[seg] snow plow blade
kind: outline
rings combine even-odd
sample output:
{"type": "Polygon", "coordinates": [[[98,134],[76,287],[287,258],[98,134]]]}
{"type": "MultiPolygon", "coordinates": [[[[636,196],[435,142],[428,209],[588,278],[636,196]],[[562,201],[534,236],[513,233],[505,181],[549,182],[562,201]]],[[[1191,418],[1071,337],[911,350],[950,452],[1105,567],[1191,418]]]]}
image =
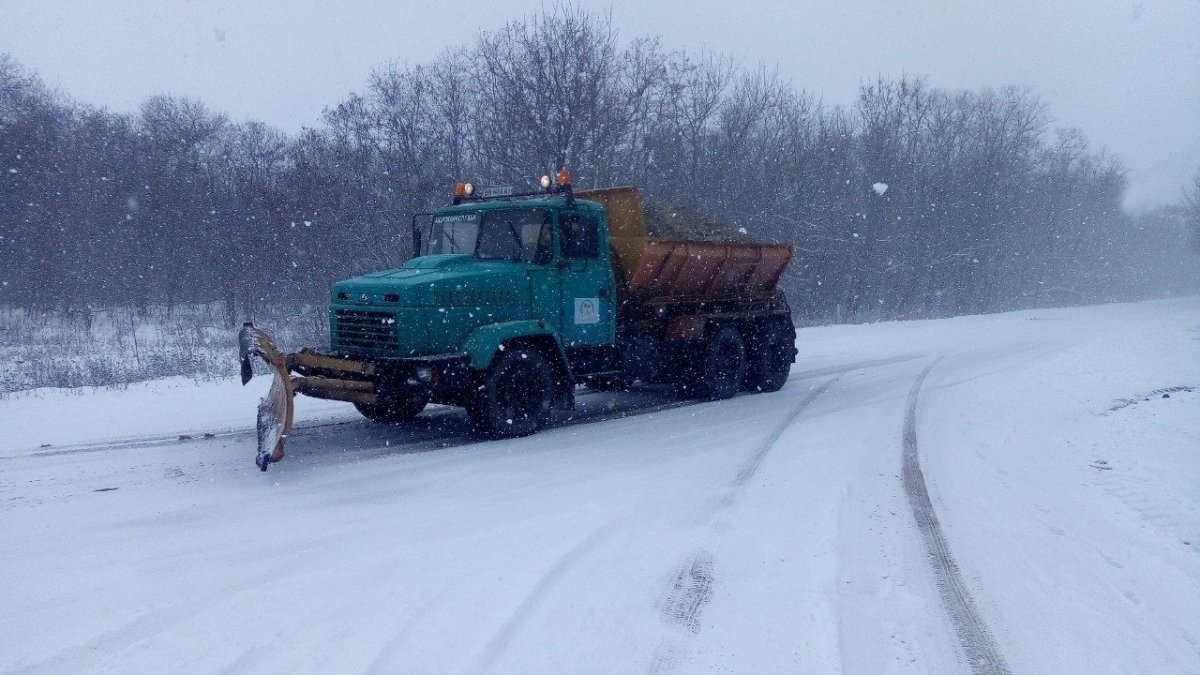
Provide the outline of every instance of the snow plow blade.
{"type": "Polygon", "coordinates": [[[253,376],[252,357],[258,356],[273,369],[273,380],[268,394],[260,401],[257,411],[257,454],[255,462],[261,471],[266,471],[270,463],[278,462],[284,455],[284,445],[292,426],[296,385],[291,378],[287,357],[274,344],[266,333],[254,327],[251,322],[245,322],[239,334],[239,350],[242,385],[248,383],[253,376]]]}
{"type": "Polygon", "coordinates": [[[256,356],[271,367],[273,378],[268,394],[260,401],[257,412],[257,436],[258,446],[255,464],[263,471],[283,458],[285,442],[292,429],[295,395],[302,394],[316,398],[370,405],[379,404],[376,387],[376,366],[370,362],[303,349],[295,353],[283,353],[265,332],[246,321],[239,332],[239,353],[243,386],[253,378],[253,360],[256,356]]]}

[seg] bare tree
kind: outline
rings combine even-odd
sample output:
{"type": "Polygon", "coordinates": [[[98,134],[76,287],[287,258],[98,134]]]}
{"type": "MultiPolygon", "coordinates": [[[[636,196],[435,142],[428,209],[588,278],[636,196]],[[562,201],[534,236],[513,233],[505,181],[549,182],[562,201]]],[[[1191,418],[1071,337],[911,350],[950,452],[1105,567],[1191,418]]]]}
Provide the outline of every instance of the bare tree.
{"type": "Polygon", "coordinates": [[[580,186],[638,184],[649,202],[702,212],[708,225],[797,246],[785,283],[796,311],[811,321],[927,316],[1138,297],[1191,286],[1172,282],[1191,268],[1162,262],[1184,219],[1200,251],[1200,172],[1176,209],[1132,219],[1120,209],[1126,178],[1120,163],[1090,148],[1079,131],[1050,133],[1046,105],[1027,89],[945,92],[918,78],[876,79],[862,86],[857,104],[847,109],[824,105],[768,68],[743,69],[726,55],[665,50],[654,36],[622,41],[609,18],[567,4],[534,13],[420,64],[386,64],[369,76],[363,88],[326,109],[321,125],[289,137],[258,122],[234,124],[196,100],[154,96],[133,117],[90,107],[49,90],[8,56],[0,55],[0,278],[0,303],[77,308],[98,304],[168,305],[221,299],[229,321],[274,300],[320,299],[331,280],[398,264],[409,255],[408,218],[445,202],[453,181],[532,183],[541,172],[569,165],[580,186]]]}
{"type": "Polygon", "coordinates": [[[646,68],[645,45],[629,53],[618,50],[616,31],[609,16],[596,17],[575,6],[562,6],[531,18],[513,22],[498,32],[481,35],[473,51],[482,71],[474,83],[480,93],[474,121],[478,148],[489,172],[507,180],[535,180],[537,173],[569,165],[575,169],[584,185],[609,183],[621,162],[622,150],[628,147],[641,100],[655,80],[653,70],[646,68]]]}
{"type": "Polygon", "coordinates": [[[1191,234],[1191,243],[1194,250],[1200,254],[1200,169],[1198,169],[1189,188],[1185,190],[1184,199],[1186,223],[1191,234]]]}

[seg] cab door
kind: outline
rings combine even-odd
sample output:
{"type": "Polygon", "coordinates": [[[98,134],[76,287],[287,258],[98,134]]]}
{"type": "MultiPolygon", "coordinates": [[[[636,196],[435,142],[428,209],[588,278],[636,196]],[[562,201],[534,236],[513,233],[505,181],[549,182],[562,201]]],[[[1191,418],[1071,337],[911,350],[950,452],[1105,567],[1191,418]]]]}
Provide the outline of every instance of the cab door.
{"type": "Polygon", "coordinates": [[[541,224],[536,230],[535,241],[525,242],[525,232],[522,232],[523,246],[528,248],[530,244],[534,247],[531,255],[527,257],[527,272],[530,282],[531,306],[532,314],[529,318],[545,322],[561,333],[561,314],[562,296],[561,269],[554,264],[555,259],[552,211],[539,211],[541,224]]]}
{"type": "Polygon", "coordinates": [[[559,255],[556,266],[560,272],[561,303],[560,332],[564,347],[588,347],[613,345],[615,338],[615,304],[613,271],[608,255],[607,241],[601,228],[601,219],[595,211],[569,208],[560,212],[557,225],[559,255]]]}

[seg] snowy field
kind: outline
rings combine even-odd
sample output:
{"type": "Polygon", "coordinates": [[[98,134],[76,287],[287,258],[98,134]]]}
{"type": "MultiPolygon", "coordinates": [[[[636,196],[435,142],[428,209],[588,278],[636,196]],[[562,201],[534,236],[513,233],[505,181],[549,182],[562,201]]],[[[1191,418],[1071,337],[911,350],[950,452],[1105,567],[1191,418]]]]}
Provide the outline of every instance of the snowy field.
{"type": "Polygon", "coordinates": [[[118,390],[39,390],[0,397],[0,670],[4,673],[699,673],[1198,673],[1200,659],[1200,298],[801,330],[791,379],[781,392],[685,406],[659,393],[581,394],[578,418],[526,439],[475,444],[460,413],[432,408],[413,429],[364,422],[348,405],[300,399],[288,456],[264,475],[253,466],[252,415],[269,377],[242,388],[233,381],[158,380],[118,390]]]}

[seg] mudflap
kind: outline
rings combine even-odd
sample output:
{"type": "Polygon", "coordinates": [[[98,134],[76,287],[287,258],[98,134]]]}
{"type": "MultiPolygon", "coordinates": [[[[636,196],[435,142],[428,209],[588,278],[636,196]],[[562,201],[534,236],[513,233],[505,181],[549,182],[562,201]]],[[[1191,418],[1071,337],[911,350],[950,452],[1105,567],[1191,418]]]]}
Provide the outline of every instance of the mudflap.
{"type": "Polygon", "coordinates": [[[244,386],[253,376],[252,358],[256,356],[260,358],[272,368],[273,381],[267,394],[259,403],[257,413],[257,454],[255,463],[261,471],[266,471],[270,464],[281,460],[284,455],[285,441],[291,430],[294,410],[295,382],[291,379],[287,358],[274,344],[268,335],[250,322],[245,322],[239,334],[239,355],[241,362],[241,378],[244,386]]]}

